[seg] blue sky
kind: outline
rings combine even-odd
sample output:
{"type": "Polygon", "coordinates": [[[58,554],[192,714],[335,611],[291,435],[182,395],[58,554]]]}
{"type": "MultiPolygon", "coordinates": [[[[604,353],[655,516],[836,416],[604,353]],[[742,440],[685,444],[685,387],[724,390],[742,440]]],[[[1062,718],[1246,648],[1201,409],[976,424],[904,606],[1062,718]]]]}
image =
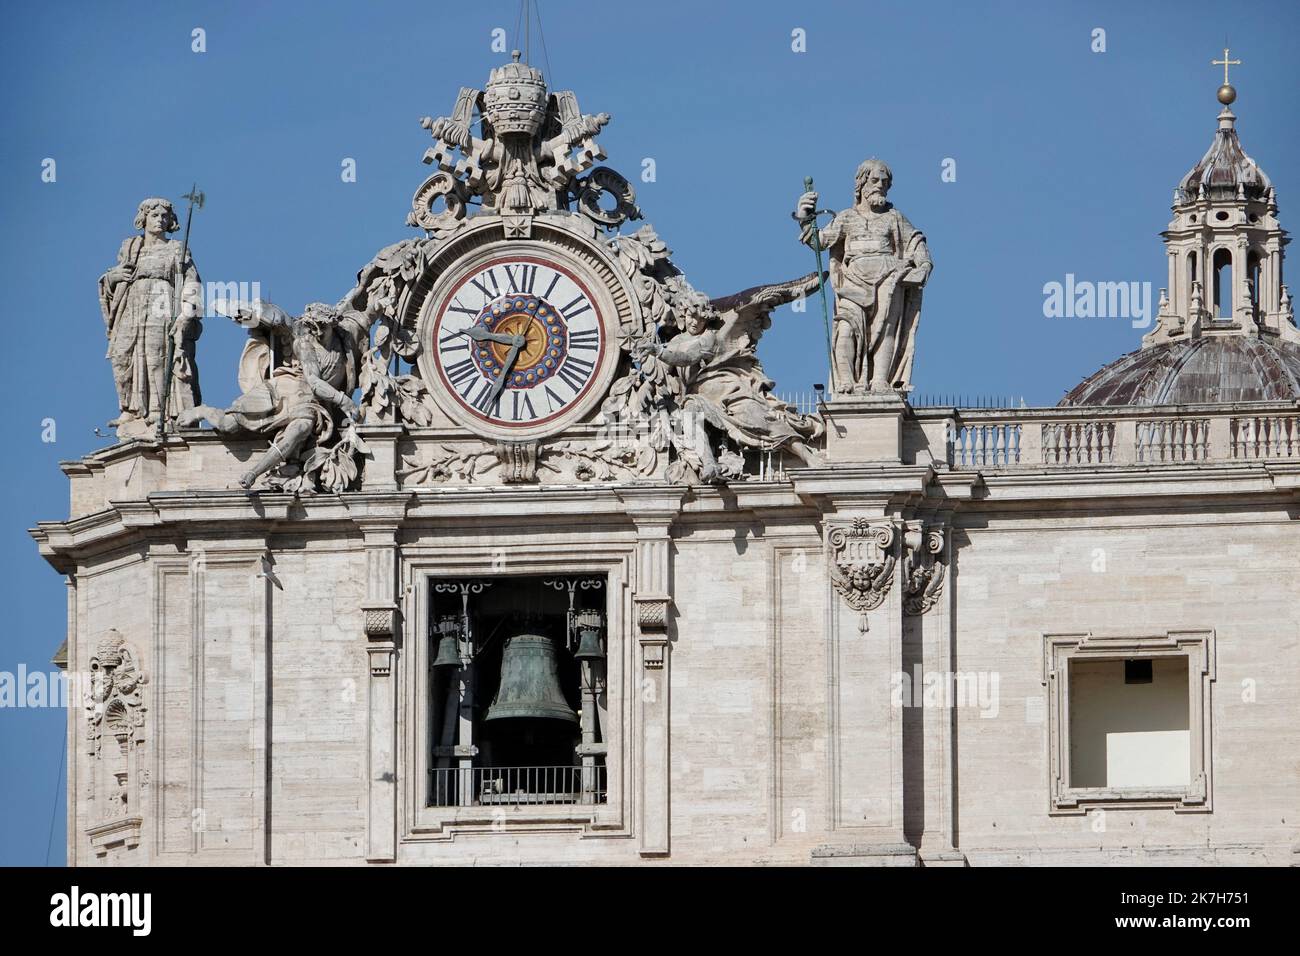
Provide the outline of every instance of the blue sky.
{"type": "MultiPolygon", "coordinates": [[[[892,164],[896,205],[927,235],[936,266],[926,292],[914,379],[919,392],[1006,396],[1046,405],[1104,363],[1137,346],[1141,333],[1123,319],[1044,319],[1043,285],[1072,273],[1082,280],[1164,282],[1165,260],[1158,233],[1167,224],[1172,188],[1212,141],[1221,73],[1208,62],[1231,43],[1241,141],[1276,183],[1285,225],[1300,177],[1285,157],[1299,154],[1294,53],[1300,6],[1289,2],[1039,3],[681,2],[598,4],[541,0],[552,88],[574,88],[584,111],[614,115],[601,139],[612,165],[636,181],[640,205],[695,286],[715,296],[806,273],[813,265],[788,214],[806,176],[813,175],[828,207],[848,206],[856,164],[873,154],[892,164]],[[646,156],[655,159],[656,182],[637,179],[646,156]],[[1090,50],[1093,29],[1106,30],[1106,53],[1090,50]],[[807,53],[790,50],[795,28],[806,30],[807,53]],[[956,182],[941,181],[943,160],[956,160],[956,182]]],[[[36,521],[67,516],[67,485],[56,465],[108,443],[93,433],[117,412],[95,290],[145,196],[179,197],[196,181],[209,199],[195,221],[192,247],[205,280],[260,282],[263,296],[296,312],[308,300],[336,301],[377,249],[414,233],[403,224],[412,193],[429,171],[419,160],[430,141],[417,120],[449,111],[461,85],[480,86],[503,57],[489,47],[496,26],[513,33],[519,4],[276,0],[272,2],[63,2],[9,8],[1,40],[0,249],[13,344],[0,435],[7,453],[0,499],[0,574],[10,626],[0,641],[0,671],[44,669],[65,630],[65,586],[25,534],[36,521]],[[190,51],[195,27],[206,30],[207,53],[190,51]],[[356,159],[357,182],[341,181],[343,159],[356,159]],[[41,182],[46,157],[57,161],[57,182],[41,182]],[[53,418],[57,440],[42,442],[43,421],[53,418]]],[[[62,782],[56,784],[64,716],[53,709],[0,709],[0,864],[44,862],[54,793],[60,795],[51,858],[63,856],[62,782]]],[[[801,314],[780,311],[759,350],[780,391],[801,391],[825,379],[824,335],[816,309],[801,314]]],[[[213,319],[198,346],[206,400],[232,399],[242,331],[213,319]]]]}

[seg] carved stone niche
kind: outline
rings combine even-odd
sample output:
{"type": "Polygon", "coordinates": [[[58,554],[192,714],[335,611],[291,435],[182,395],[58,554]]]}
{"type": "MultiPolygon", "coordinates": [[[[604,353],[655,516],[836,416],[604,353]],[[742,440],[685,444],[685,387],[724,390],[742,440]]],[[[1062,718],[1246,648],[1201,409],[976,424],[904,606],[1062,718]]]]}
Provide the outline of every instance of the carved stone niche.
{"type": "Polygon", "coordinates": [[[99,643],[89,662],[89,686],[83,701],[86,723],[86,751],[91,760],[89,772],[91,798],[101,798],[92,818],[97,821],[85,831],[96,855],[105,858],[111,849],[122,847],[129,849],[138,845],[143,821],[136,809],[134,793],[147,784],[140,753],[145,737],[145,705],[142,689],[149,682],[139,663],[138,651],[115,630],[110,630],[99,643]]]}
{"type": "Polygon", "coordinates": [[[829,531],[827,539],[830,550],[830,573],[832,585],[849,607],[860,613],[859,630],[865,633],[868,629],[867,613],[883,604],[893,581],[896,562],[895,550],[896,528],[892,522],[873,523],[865,518],[854,518],[851,524],[834,527],[829,531]]]}
{"type": "Polygon", "coordinates": [[[926,527],[919,522],[908,522],[904,534],[904,565],[903,570],[904,612],[913,615],[923,615],[937,602],[942,593],[946,569],[942,559],[944,548],[944,529],[940,526],[926,527]]]}

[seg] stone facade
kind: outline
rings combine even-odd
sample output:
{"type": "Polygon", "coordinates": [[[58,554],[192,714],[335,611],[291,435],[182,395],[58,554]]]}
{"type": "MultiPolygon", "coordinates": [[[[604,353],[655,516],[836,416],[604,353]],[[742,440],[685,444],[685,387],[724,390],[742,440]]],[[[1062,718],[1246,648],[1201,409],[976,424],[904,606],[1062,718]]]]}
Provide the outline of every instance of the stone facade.
{"type": "MultiPolygon", "coordinates": [[[[571,94],[547,94],[538,72],[517,61],[494,73],[486,94],[464,90],[451,117],[428,121],[437,171],[417,193],[411,220],[428,238],[382,251],[343,302],[291,316],[266,304],[235,304],[226,312],[282,350],[253,368],[239,407],[180,416],[165,438],[134,437],[62,467],[71,484],[70,516],[33,529],[42,554],[69,581],[67,668],[91,678],[69,721],[68,863],[79,865],[585,863],[887,865],[1174,863],[1292,864],[1300,841],[1300,773],[1285,731],[1300,721],[1300,651],[1296,631],[1300,414],[1295,399],[1196,405],[1091,405],[1036,409],[915,408],[906,401],[912,342],[905,332],[880,362],[885,388],[870,389],[871,354],[841,356],[855,386],[801,411],[776,401],[752,350],[776,305],[816,288],[817,276],[709,301],[686,284],[653,230],[604,236],[640,214],[628,183],[610,170],[577,180],[603,154],[593,140],[609,116],[582,116],[571,94]],[[444,659],[439,627],[456,600],[484,609],[514,581],[598,581],[585,606],[604,629],[598,664],[582,661],[583,737],[573,765],[603,781],[598,796],[518,800],[486,778],[461,800],[434,800],[435,781],[481,766],[480,739],[451,733],[456,679],[487,646],[462,632],[444,659]],[[567,255],[602,320],[602,356],[553,429],[494,415],[491,373],[482,424],[439,383],[454,361],[437,356],[451,283],[482,275],[501,249],[523,265],[567,255]],[[1175,785],[1084,787],[1071,782],[1072,661],[1123,663],[1157,658],[1186,667],[1188,781],[1175,785]],[[279,355],[312,415],[281,408],[249,425],[279,355]],[[476,103],[488,112],[482,140],[466,127],[476,103]],[[354,338],[372,334],[381,363],[354,338]],[[465,200],[478,196],[484,211],[466,218],[465,200]]],[[[486,306],[470,339],[512,376],[529,350],[526,317],[513,325],[486,306]]],[[[929,270],[890,247],[895,278],[929,270]]],[[[813,242],[814,194],[797,215],[813,242]]]]}

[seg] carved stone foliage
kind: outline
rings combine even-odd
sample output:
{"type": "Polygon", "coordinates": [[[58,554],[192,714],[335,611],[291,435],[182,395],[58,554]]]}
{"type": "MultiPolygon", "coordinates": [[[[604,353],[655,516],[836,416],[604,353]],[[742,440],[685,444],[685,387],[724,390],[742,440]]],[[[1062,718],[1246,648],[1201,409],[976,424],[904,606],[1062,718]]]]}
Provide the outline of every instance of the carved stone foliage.
{"type": "Polygon", "coordinates": [[[451,446],[442,442],[425,446],[416,454],[402,456],[404,466],[396,472],[405,487],[447,484],[529,483],[562,484],[624,480],[653,477],[659,456],[648,445],[610,440],[581,441],[561,440],[550,442],[500,442],[490,446],[476,444],[451,446]]]}
{"type": "Polygon", "coordinates": [[[893,581],[896,562],[895,547],[896,530],[892,523],[872,523],[866,518],[855,518],[851,524],[834,527],[828,532],[831,583],[849,607],[860,613],[860,630],[867,631],[867,613],[883,604],[893,581]]]}
{"type": "Polygon", "coordinates": [[[100,755],[106,737],[115,742],[124,753],[130,743],[143,741],[146,706],[141,691],[149,681],[139,665],[137,651],[117,632],[111,630],[99,644],[89,663],[89,688],[83,701],[86,714],[87,752],[95,757],[100,755]]]}
{"type": "Polygon", "coordinates": [[[944,530],[939,527],[925,528],[918,526],[909,526],[904,535],[904,560],[903,577],[905,613],[916,615],[923,614],[931,608],[941,596],[946,569],[941,557],[944,550],[944,530]]]}

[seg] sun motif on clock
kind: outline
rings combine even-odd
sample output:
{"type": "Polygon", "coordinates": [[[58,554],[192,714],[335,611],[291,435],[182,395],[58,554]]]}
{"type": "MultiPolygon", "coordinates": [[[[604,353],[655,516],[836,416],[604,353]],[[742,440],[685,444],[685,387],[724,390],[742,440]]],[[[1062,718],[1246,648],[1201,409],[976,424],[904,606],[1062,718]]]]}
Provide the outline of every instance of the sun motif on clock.
{"type": "Polygon", "coordinates": [[[451,416],[472,429],[497,437],[535,437],[556,432],[580,416],[599,395],[597,387],[609,368],[612,348],[602,313],[598,276],[584,276],[579,265],[537,255],[505,253],[456,269],[438,283],[445,291],[431,298],[429,350],[444,406],[451,416]]]}

